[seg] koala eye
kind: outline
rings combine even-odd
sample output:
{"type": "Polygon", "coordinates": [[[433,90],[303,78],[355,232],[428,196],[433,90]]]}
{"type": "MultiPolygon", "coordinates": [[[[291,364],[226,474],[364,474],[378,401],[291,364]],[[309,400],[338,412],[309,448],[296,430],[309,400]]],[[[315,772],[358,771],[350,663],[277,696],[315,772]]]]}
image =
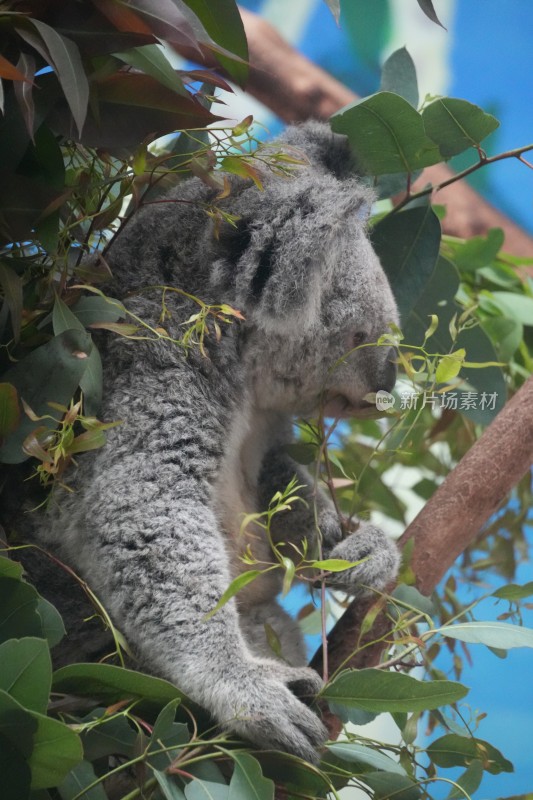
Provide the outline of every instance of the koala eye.
{"type": "Polygon", "coordinates": [[[353,348],[357,347],[364,343],[367,338],[366,332],[362,331],[358,331],[350,334],[350,347],[353,348]]]}

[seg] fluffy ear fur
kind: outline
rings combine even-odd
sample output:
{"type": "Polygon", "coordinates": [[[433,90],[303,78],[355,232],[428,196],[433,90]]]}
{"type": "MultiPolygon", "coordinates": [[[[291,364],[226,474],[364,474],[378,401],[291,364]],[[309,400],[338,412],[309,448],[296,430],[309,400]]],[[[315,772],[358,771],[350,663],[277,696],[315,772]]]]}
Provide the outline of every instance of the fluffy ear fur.
{"type": "Polygon", "coordinates": [[[244,210],[235,227],[226,224],[220,233],[219,250],[223,263],[218,265],[217,273],[235,271],[239,276],[236,301],[263,328],[273,327],[279,330],[280,325],[291,327],[297,313],[300,327],[303,318],[310,327],[318,320],[322,284],[326,282],[331,263],[336,257],[335,242],[352,232],[355,241],[358,232],[365,224],[372,196],[354,178],[341,181],[326,172],[317,175],[306,168],[295,177],[270,179],[259,199],[254,187],[254,203],[246,203],[248,190],[244,191],[239,206],[244,210]],[[272,209],[268,215],[258,213],[257,202],[272,209]]]}

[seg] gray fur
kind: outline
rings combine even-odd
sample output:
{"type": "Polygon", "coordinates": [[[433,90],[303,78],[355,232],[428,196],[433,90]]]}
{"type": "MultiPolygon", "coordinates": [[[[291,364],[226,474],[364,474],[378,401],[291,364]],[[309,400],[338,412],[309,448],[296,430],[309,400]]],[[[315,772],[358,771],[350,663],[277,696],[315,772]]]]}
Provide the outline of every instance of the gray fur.
{"type": "MultiPolygon", "coordinates": [[[[395,376],[388,348],[370,347],[351,352],[355,333],[373,342],[398,318],[394,298],[364,229],[371,198],[354,177],[346,177],[347,151],[345,141],[317,122],[287,129],[281,144],[307,153],[310,163],[284,179],[265,170],[262,193],[249,182],[232,177],[232,194],[218,204],[241,217],[236,230],[225,224],[218,242],[201,204],[212,198],[212,191],[195,178],[178,187],[165,201],[145,207],[130,221],[111,249],[109,259],[122,297],[145,285],[174,285],[210,303],[227,303],[243,312],[246,322],[222,326],[222,341],[208,340],[209,359],[195,351],[185,358],[179,347],[168,342],[134,342],[114,337],[104,341],[104,420],[123,419],[125,424],[111,431],[104,450],[80,457],[72,495],[57,492],[40,538],[87,579],[146,668],[174,682],[226,726],[260,746],[280,748],[313,761],[326,736],[321,721],[298,697],[313,696],[322,684],[316,673],[305,667],[304,647],[297,627],[277,604],[281,575],[274,571],[254,582],[210,619],[204,620],[232,579],[244,568],[239,556],[248,544],[259,561],[272,560],[268,544],[257,528],[242,538],[239,533],[243,513],[264,510],[276,489],[283,489],[294,475],[308,485],[309,509],[302,505],[275,521],[272,533],[282,542],[315,539],[312,479],[282,451],[290,439],[292,415],[315,415],[323,395],[334,413],[366,413],[363,398],[369,391],[392,388],[395,376]],[[265,622],[278,632],[285,660],[278,660],[266,645],[265,622]]],[[[366,525],[344,541],[331,502],[318,492],[319,518],[325,555],[353,560],[368,555],[363,565],[333,579],[337,586],[355,594],[362,583],[381,590],[397,572],[397,549],[374,527],[366,525]]],[[[161,309],[159,292],[143,292],[126,297],[126,306],[151,324],[157,324],[161,309]]],[[[181,337],[184,323],[198,307],[170,292],[166,298],[172,317],[163,323],[172,336],[181,337]]]]}

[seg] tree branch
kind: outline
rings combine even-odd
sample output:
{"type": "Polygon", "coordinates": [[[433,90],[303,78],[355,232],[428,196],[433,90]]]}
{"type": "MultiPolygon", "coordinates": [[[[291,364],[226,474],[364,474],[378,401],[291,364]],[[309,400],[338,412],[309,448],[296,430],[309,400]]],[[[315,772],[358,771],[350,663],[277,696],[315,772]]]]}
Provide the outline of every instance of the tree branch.
{"type": "MultiPolygon", "coordinates": [[[[533,375],[511,399],[491,424],[449,475],[406,530],[399,541],[400,547],[413,538],[414,542],[411,565],[416,577],[416,586],[424,594],[429,595],[466,547],[474,542],[485,524],[505,500],[512,489],[531,468],[533,460],[533,375]]],[[[329,672],[333,673],[341,667],[363,668],[377,665],[386,646],[390,625],[385,615],[380,612],[370,632],[361,637],[361,624],[375,601],[371,599],[362,602],[353,602],[328,635],[329,672]]],[[[341,729],[341,721],[329,714],[327,721],[331,737],[336,739],[341,729]]],[[[322,658],[321,649],[312,657],[311,666],[320,672],[322,658]]]]}

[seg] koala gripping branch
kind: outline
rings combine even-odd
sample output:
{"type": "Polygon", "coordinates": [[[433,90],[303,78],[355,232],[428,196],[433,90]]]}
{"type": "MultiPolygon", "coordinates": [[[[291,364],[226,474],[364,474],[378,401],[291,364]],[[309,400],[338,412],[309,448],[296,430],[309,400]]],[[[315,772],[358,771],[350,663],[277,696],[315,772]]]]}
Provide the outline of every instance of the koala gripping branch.
{"type": "MultiPolygon", "coordinates": [[[[476,538],[484,525],[505,499],[511,490],[530,469],[533,461],[533,377],[530,377],[454,469],[412,522],[399,540],[400,547],[413,538],[414,543],[411,566],[415,575],[417,588],[424,594],[429,595],[456,559],[476,538]]],[[[361,637],[361,624],[374,601],[352,603],[328,636],[328,653],[331,674],[342,666],[356,668],[377,666],[385,647],[390,628],[385,614],[379,614],[370,632],[361,637]]],[[[331,738],[337,738],[342,723],[332,715],[326,720],[331,738]]],[[[310,664],[319,672],[322,664],[321,651],[317,651],[310,664]]]]}

